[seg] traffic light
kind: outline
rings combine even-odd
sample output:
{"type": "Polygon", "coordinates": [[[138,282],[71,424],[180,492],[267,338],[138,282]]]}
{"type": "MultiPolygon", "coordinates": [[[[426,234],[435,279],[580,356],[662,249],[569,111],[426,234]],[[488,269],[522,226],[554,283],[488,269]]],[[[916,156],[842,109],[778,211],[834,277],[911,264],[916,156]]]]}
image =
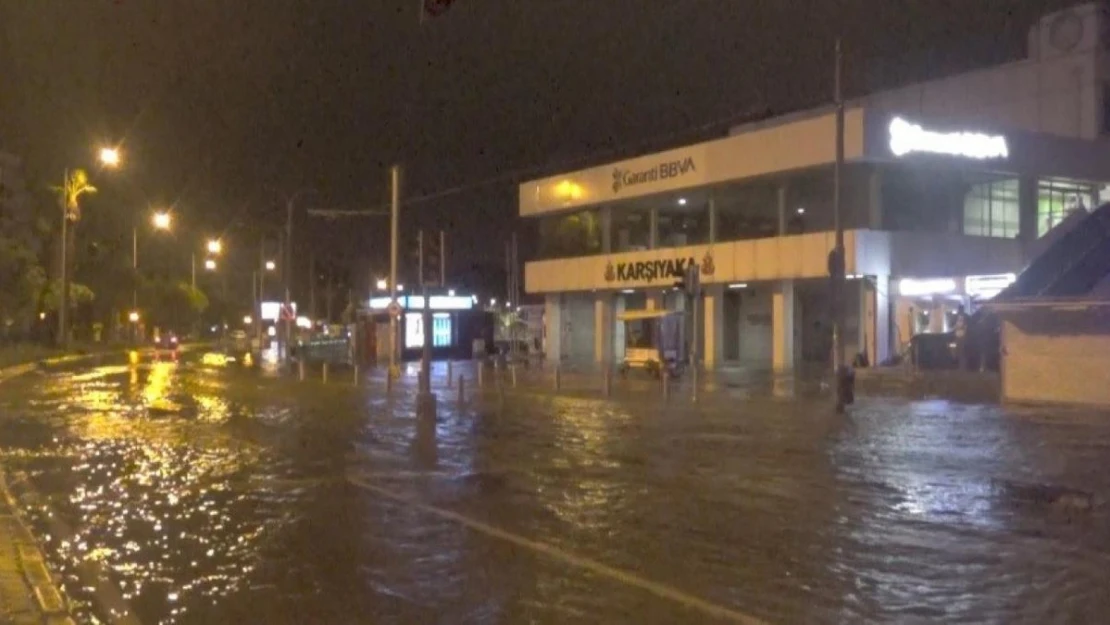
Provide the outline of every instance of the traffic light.
{"type": "Polygon", "coordinates": [[[428,17],[436,17],[445,13],[452,4],[453,4],[454,0],[421,0],[422,4],[422,12],[421,19],[428,17]]]}

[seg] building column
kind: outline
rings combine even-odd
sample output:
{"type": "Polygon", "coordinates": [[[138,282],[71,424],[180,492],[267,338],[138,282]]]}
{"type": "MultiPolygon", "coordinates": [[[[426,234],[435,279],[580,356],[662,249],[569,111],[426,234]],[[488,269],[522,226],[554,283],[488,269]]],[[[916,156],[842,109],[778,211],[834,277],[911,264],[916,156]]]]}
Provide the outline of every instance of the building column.
{"type": "Polygon", "coordinates": [[[595,312],[594,347],[594,362],[599,365],[611,364],[612,360],[613,332],[614,321],[613,316],[613,306],[614,294],[606,292],[596,293],[594,305],[595,312]]]}
{"type": "Polygon", "coordinates": [[[944,299],[938,296],[934,296],[931,303],[929,318],[929,327],[928,331],[931,333],[941,333],[945,331],[945,323],[944,314],[945,306],[944,299]]]}
{"type": "Polygon", "coordinates": [[[649,249],[657,249],[659,246],[659,235],[658,231],[659,221],[659,214],[657,208],[651,208],[649,214],[649,249]]]}
{"type": "Polygon", "coordinates": [[[868,186],[868,227],[872,230],[882,230],[883,222],[883,205],[882,190],[883,172],[873,165],[869,173],[868,186]]]}
{"type": "Polygon", "coordinates": [[[1037,178],[1033,176],[1022,176],[1019,180],[1019,238],[1023,245],[1027,246],[1037,240],[1038,236],[1037,193],[1037,178]]]}
{"type": "Polygon", "coordinates": [[[871,300],[873,304],[874,318],[870,351],[868,355],[872,366],[877,366],[892,356],[890,281],[889,276],[876,276],[871,283],[871,300]]]}
{"type": "Polygon", "coordinates": [[[563,319],[560,294],[549,294],[545,296],[544,313],[544,352],[546,361],[552,364],[558,364],[562,358],[563,319]]]}
{"type": "Polygon", "coordinates": [[[787,199],[787,188],[784,183],[777,188],[777,210],[778,222],[777,235],[782,236],[786,235],[788,222],[787,199]]]}
{"type": "Polygon", "coordinates": [[[709,236],[709,243],[715,243],[718,239],[718,223],[716,205],[714,194],[712,190],[709,191],[708,206],[709,236]]]}
{"type": "Polygon", "coordinates": [[[665,302],[664,300],[665,292],[660,290],[649,290],[645,292],[646,298],[645,310],[661,310],[665,309],[665,302]]]}
{"type": "Polygon", "coordinates": [[[795,350],[795,286],[793,280],[782,280],[775,285],[772,297],[772,361],[773,369],[777,372],[788,372],[794,370],[795,350]]]}
{"type": "Polygon", "coordinates": [[[702,305],[704,312],[702,321],[704,342],[702,348],[702,358],[705,370],[713,370],[717,364],[723,360],[723,347],[725,338],[724,325],[724,285],[710,285],[704,288],[704,294],[702,305]]]}
{"type": "Polygon", "coordinates": [[[612,207],[607,205],[600,208],[601,242],[601,249],[602,253],[607,254],[611,253],[612,249],[612,207]]]}

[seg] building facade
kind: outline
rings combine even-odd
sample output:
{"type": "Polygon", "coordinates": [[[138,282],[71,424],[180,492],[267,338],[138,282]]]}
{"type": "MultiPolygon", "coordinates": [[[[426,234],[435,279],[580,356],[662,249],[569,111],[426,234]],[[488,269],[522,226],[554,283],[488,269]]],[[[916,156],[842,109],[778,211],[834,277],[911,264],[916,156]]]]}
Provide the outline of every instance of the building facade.
{"type": "MultiPolygon", "coordinates": [[[[1091,209],[1103,201],[1110,172],[1109,66],[1105,33],[1109,21],[1100,5],[1088,5],[1045,17],[1031,30],[1029,58],[1024,61],[875,95],[846,105],[842,205],[849,290],[844,331],[846,358],[878,363],[900,351],[914,333],[948,331],[959,307],[972,308],[1011,282],[1044,235],[1073,212],[1091,209]]],[[[735,128],[727,137],[527,182],[519,186],[519,215],[539,222],[538,258],[525,265],[525,290],[545,297],[545,351],[549,359],[610,364],[623,358],[625,338],[618,317],[623,310],[661,308],[693,312],[692,301],[675,286],[689,262],[700,265],[703,290],[695,319],[687,313],[688,334],[707,369],[728,362],[785,370],[831,360],[827,257],[834,243],[833,172],[835,157],[835,112],[830,109],[808,111],[735,128]]]]}

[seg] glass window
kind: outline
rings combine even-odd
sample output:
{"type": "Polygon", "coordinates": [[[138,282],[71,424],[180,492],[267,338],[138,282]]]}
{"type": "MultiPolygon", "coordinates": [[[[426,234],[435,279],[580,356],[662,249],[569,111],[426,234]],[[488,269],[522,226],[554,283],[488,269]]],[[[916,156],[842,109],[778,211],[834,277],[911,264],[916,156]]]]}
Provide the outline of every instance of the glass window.
{"type": "Polygon", "coordinates": [[[687,200],[683,198],[673,205],[658,210],[658,247],[676,247],[706,243],[709,239],[709,218],[708,203],[703,200],[687,200]]]}
{"type": "Polygon", "coordinates": [[[777,181],[759,181],[742,185],[724,187],[715,191],[715,200],[717,215],[717,241],[742,240],[777,236],[778,232],[778,189],[781,184],[777,181]]]}
{"type": "Polygon", "coordinates": [[[1018,236],[1020,223],[1019,184],[1018,179],[1004,179],[972,185],[964,200],[964,233],[969,235],[1005,238],[1014,238],[1018,236]]]}
{"type": "Polygon", "coordinates": [[[539,218],[539,258],[561,258],[597,254],[601,253],[602,230],[599,209],[592,209],[566,214],[562,214],[539,218]]]}
{"type": "Polygon", "coordinates": [[[1091,186],[1071,181],[1056,179],[1045,179],[1038,182],[1037,227],[1037,236],[1041,237],[1062,221],[1072,212],[1080,209],[1088,211],[1093,207],[1095,198],[1091,186]]]}
{"type": "Polygon", "coordinates": [[[636,251],[650,249],[650,218],[651,209],[645,207],[628,205],[630,206],[616,206],[612,207],[611,228],[612,235],[611,248],[613,252],[636,251]]]}

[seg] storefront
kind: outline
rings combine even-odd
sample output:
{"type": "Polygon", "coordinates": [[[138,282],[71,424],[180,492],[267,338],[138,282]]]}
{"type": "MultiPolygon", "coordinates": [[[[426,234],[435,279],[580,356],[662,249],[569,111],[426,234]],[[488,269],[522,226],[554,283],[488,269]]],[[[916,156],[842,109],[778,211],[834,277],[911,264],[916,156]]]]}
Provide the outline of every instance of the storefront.
{"type": "MultiPolygon", "coordinates": [[[[478,307],[476,296],[457,295],[452,291],[446,293],[429,295],[428,301],[431,317],[431,327],[425,328],[423,316],[425,301],[422,295],[401,296],[396,299],[403,309],[398,321],[399,352],[402,360],[418,360],[423,350],[426,332],[431,331],[433,359],[458,358],[472,358],[477,341],[485,349],[493,349],[493,315],[478,307]]],[[[359,313],[365,337],[364,353],[373,355],[373,360],[388,362],[390,345],[390,319],[387,311],[390,301],[388,297],[370,298],[367,308],[359,313]]]]}
{"type": "MultiPolygon", "coordinates": [[[[714,141],[529,182],[520,186],[520,214],[539,221],[539,259],[525,265],[526,291],[545,295],[546,351],[549,358],[599,363],[620,361],[625,341],[617,318],[622,310],[660,308],[692,311],[692,303],[675,286],[690,263],[699,264],[704,290],[698,305],[698,323],[688,314],[688,334],[707,368],[727,361],[784,370],[805,362],[822,363],[831,359],[827,256],[833,245],[832,188],[834,117],[830,112],[816,112],[714,141]]],[[[856,107],[846,111],[843,211],[849,291],[844,332],[846,358],[878,363],[899,352],[914,333],[949,331],[961,305],[969,312],[1006,285],[1023,268],[1030,244],[1071,211],[1092,209],[1110,173],[1110,154],[1105,143],[996,129],[969,128],[856,107]]]]}

